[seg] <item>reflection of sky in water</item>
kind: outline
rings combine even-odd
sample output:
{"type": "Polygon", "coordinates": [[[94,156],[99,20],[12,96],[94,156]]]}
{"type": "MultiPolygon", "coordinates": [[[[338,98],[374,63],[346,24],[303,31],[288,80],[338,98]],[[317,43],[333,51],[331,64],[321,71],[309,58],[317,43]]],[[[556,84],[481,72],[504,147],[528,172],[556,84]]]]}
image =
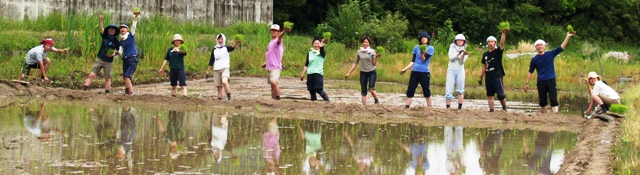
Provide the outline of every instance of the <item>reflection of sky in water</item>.
{"type": "MultiPolygon", "coordinates": [[[[426,127],[407,124],[385,125],[337,123],[249,117],[238,115],[229,115],[222,111],[205,113],[189,112],[151,111],[138,108],[127,112],[121,107],[99,107],[91,112],[84,106],[59,106],[48,104],[44,117],[38,117],[40,105],[30,107],[31,113],[19,112],[18,107],[0,109],[0,113],[15,117],[0,123],[0,138],[24,138],[21,144],[12,145],[10,141],[3,141],[4,145],[13,149],[0,149],[0,160],[9,160],[0,164],[0,174],[60,174],[81,172],[90,174],[101,173],[116,174],[129,172],[136,174],[164,172],[168,173],[265,174],[269,167],[269,161],[274,161],[277,174],[356,174],[360,171],[370,174],[415,174],[417,170],[427,174],[545,174],[558,172],[566,153],[575,143],[577,134],[565,132],[550,133],[527,130],[498,130],[456,127],[426,127]],[[265,154],[264,148],[280,147],[278,154],[265,154]],[[117,159],[121,146],[127,146],[124,157],[117,159]],[[50,139],[46,140],[35,138],[46,133],[50,133],[50,139]],[[40,123],[46,123],[48,128],[33,127],[40,123]],[[130,131],[136,135],[124,134],[130,131]],[[525,153],[526,146],[530,154],[525,153]],[[274,140],[278,143],[267,143],[274,140]],[[126,142],[133,145],[122,145],[126,142]]],[[[239,111],[226,111],[232,114],[239,111]]]]}

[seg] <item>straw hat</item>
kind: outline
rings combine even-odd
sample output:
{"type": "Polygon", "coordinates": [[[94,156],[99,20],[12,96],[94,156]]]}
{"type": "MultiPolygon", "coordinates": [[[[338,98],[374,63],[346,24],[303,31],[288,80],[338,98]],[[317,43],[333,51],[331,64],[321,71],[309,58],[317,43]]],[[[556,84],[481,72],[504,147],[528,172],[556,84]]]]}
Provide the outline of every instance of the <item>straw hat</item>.
{"type": "Polygon", "coordinates": [[[173,42],[178,40],[182,42],[182,44],[184,44],[184,40],[183,40],[181,35],[179,34],[175,34],[173,37],[173,39],[171,43],[171,44],[175,43],[173,42]]]}

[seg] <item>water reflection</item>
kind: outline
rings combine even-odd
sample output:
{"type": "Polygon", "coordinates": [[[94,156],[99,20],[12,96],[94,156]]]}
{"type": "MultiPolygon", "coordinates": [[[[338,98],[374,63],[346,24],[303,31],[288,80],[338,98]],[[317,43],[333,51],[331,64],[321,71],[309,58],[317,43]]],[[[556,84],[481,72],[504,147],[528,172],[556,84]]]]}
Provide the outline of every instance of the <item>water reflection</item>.
{"type": "Polygon", "coordinates": [[[553,174],[559,170],[565,152],[569,151],[577,141],[576,133],[560,132],[551,133],[528,130],[497,130],[473,128],[464,128],[460,126],[427,127],[408,124],[394,124],[382,125],[359,123],[341,123],[283,119],[272,117],[265,118],[232,114],[238,111],[221,110],[210,113],[175,111],[151,111],[138,108],[111,106],[63,106],[55,104],[39,104],[30,106],[1,108],[0,112],[9,116],[0,123],[0,135],[2,139],[0,153],[0,174],[63,174],[74,173],[97,174],[145,174],[152,173],[195,174],[199,173],[212,174],[463,174],[553,174]]]}

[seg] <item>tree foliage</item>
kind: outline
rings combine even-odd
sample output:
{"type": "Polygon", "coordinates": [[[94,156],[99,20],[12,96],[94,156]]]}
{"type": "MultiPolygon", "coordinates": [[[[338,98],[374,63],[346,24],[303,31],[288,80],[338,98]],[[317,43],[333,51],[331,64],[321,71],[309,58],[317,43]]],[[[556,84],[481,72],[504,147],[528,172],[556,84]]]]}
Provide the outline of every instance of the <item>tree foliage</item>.
{"type": "MultiPolygon", "coordinates": [[[[640,0],[564,0],[542,1],[520,0],[460,0],[456,1],[442,0],[423,1],[419,0],[321,0],[275,0],[275,14],[287,14],[285,15],[275,15],[274,20],[279,21],[289,20],[300,25],[299,32],[312,33],[319,23],[334,27],[329,20],[347,20],[341,18],[356,18],[350,17],[334,16],[339,13],[331,14],[331,7],[341,8],[346,4],[357,4],[360,15],[358,24],[367,23],[377,20],[381,21],[389,15],[402,16],[407,19],[406,30],[399,35],[406,36],[414,36],[421,31],[436,32],[448,27],[444,21],[451,20],[451,28],[468,36],[470,40],[482,40],[491,35],[499,35],[500,30],[495,27],[502,21],[511,21],[510,41],[543,39],[553,41],[561,41],[566,33],[565,27],[569,24],[573,25],[577,32],[579,37],[595,41],[618,42],[633,44],[640,39],[640,0]]],[[[373,35],[386,35],[381,33],[369,32],[373,35]]],[[[334,28],[334,33],[338,34],[340,30],[334,28]]],[[[436,38],[443,35],[436,33],[436,38]]],[[[354,29],[348,33],[358,31],[354,29]]],[[[352,37],[345,40],[353,40],[352,37]]],[[[340,12],[336,10],[332,12],[340,12]]]]}

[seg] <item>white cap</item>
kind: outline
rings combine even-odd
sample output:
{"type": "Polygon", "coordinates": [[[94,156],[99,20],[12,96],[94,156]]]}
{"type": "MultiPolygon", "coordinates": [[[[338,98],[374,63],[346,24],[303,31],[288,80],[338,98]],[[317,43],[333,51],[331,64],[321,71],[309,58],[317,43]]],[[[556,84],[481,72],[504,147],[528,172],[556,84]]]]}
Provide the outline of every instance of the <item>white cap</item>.
{"type": "Polygon", "coordinates": [[[486,43],[487,41],[487,43],[492,40],[496,42],[497,42],[497,39],[493,36],[489,36],[487,39],[486,43]]]}
{"type": "Polygon", "coordinates": [[[271,26],[271,30],[275,30],[280,31],[280,26],[276,24],[274,24],[271,26]]]}
{"type": "Polygon", "coordinates": [[[463,34],[459,34],[455,36],[455,40],[465,40],[466,42],[466,39],[464,35],[463,34]]]}
{"type": "Polygon", "coordinates": [[[544,40],[538,39],[539,40],[535,41],[534,46],[537,46],[539,44],[545,45],[546,47],[546,42],[544,40]]]}

